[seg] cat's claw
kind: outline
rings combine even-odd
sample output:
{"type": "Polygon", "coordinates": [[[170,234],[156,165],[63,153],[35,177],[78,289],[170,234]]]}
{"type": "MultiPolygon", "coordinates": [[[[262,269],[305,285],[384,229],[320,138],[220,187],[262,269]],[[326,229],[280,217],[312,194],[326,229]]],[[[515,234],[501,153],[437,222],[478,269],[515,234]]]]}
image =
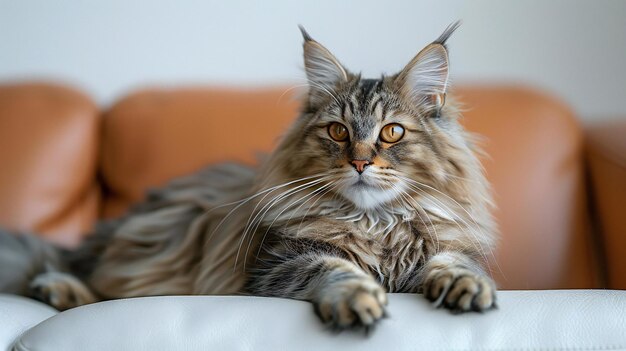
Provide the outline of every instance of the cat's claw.
{"type": "Polygon", "coordinates": [[[427,299],[433,302],[436,307],[444,307],[455,313],[460,313],[472,311],[482,312],[496,307],[496,290],[495,285],[492,280],[488,277],[465,268],[455,267],[445,269],[437,270],[430,273],[426,278],[424,282],[424,294],[427,299]]]}

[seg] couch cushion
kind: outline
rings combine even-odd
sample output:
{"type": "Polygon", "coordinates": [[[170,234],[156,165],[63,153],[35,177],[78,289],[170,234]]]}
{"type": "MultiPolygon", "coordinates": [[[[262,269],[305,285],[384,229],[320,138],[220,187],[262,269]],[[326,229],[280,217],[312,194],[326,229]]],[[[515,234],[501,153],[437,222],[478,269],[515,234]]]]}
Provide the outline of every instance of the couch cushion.
{"type": "MultiPolygon", "coordinates": [[[[555,99],[533,90],[507,86],[458,88],[457,95],[466,109],[464,121],[469,130],[485,136],[484,147],[490,156],[482,159],[494,188],[499,209],[496,214],[503,233],[496,255],[497,263],[492,264],[492,272],[502,288],[535,289],[595,286],[585,204],[580,130],[570,110],[555,99]]],[[[215,162],[232,159],[253,162],[255,152],[271,150],[276,141],[296,115],[298,106],[286,89],[252,90],[179,89],[175,90],[148,90],[131,95],[113,107],[104,119],[104,131],[102,165],[103,179],[109,192],[104,202],[105,216],[119,215],[128,205],[141,199],[146,189],[215,162]],[[237,130],[236,139],[224,130],[237,130]]]]}
{"type": "Polygon", "coordinates": [[[392,294],[389,299],[389,318],[382,321],[368,338],[361,332],[332,333],[319,322],[310,303],[285,299],[250,297],[155,297],[112,301],[85,306],[63,312],[45,321],[27,332],[16,345],[16,351],[79,350],[152,350],[345,350],[616,350],[626,350],[626,291],[502,291],[499,295],[499,308],[482,314],[472,313],[457,315],[433,307],[422,296],[406,294],[392,294]]]}
{"type": "Polygon", "coordinates": [[[10,350],[11,346],[17,338],[30,328],[44,320],[56,314],[58,312],[49,306],[31,299],[12,295],[0,294],[0,350],[10,350]]]}
{"type": "Polygon", "coordinates": [[[15,230],[34,232],[63,245],[73,245],[79,242],[81,235],[90,231],[98,215],[99,187],[95,177],[97,164],[99,117],[96,107],[87,97],[69,88],[44,83],[0,84],[0,163],[2,170],[0,174],[0,226],[15,230]]]}

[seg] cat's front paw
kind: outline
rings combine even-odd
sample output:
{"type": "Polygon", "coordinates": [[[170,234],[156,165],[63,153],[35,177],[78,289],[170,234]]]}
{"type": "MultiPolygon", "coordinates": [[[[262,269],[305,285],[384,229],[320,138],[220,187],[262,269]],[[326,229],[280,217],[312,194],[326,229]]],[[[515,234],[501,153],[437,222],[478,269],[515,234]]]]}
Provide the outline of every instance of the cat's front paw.
{"type": "Polygon", "coordinates": [[[365,327],[366,331],[372,327],[380,320],[385,317],[385,307],[387,303],[387,297],[385,291],[379,284],[369,277],[355,278],[349,280],[336,282],[326,287],[321,291],[319,299],[313,301],[316,312],[323,322],[334,329],[341,330],[351,328],[365,327]]]}
{"type": "Polygon", "coordinates": [[[463,267],[447,267],[449,268],[436,269],[432,270],[425,278],[423,288],[424,296],[435,304],[436,307],[444,307],[454,312],[485,311],[495,307],[496,291],[494,282],[488,277],[482,274],[478,274],[471,270],[463,267]]]}
{"type": "Polygon", "coordinates": [[[60,272],[46,272],[36,276],[29,286],[29,296],[52,306],[61,311],[98,301],[95,295],[77,278],[69,274],[60,272]]]}

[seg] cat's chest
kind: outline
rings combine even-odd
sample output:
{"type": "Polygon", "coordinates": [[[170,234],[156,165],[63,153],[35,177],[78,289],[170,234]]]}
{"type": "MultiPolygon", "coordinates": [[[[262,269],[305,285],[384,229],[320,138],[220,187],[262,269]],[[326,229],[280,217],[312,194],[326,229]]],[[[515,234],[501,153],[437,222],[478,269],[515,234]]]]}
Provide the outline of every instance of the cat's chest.
{"type": "Polygon", "coordinates": [[[354,223],[356,229],[360,229],[352,240],[357,241],[348,248],[351,255],[361,267],[376,277],[390,291],[412,291],[413,286],[406,286],[408,282],[416,273],[423,264],[426,252],[423,238],[414,228],[410,222],[399,222],[391,229],[376,231],[374,227],[369,231],[363,230],[366,224],[354,223]]]}
{"type": "Polygon", "coordinates": [[[425,255],[424,238],[415,224],[415,217],[413,213],[400,211],[390,212],[345,212],[334,210],[331,215],[325,213],[311,222],[301,230],[296,231],[296,236],[314,241],[320,241],[335,247],[345,254],[346,258],[374,276],[391,291],[401,291],[399,287],[410,275],[415,273],[423,263],[425,255]]]}

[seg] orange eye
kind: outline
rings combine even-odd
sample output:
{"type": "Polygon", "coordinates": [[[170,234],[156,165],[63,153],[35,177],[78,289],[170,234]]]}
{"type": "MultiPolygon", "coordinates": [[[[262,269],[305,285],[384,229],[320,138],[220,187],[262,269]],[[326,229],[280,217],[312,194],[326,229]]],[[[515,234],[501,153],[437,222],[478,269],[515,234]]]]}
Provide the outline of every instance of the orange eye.
{"type": "Polygon", "coordinates": [[[393,123],[387,125],[382,128],[380,135],[380,139],[385,142],[390,143],[394,143],[399,141],[403,136],[406,130],[399,124],[393,123]]]}
{"type": "Polygon", "coordinates": [[[336,141],[343,141],[347,140],[349,135],[348,131],[346,127],[340,123],[335,122],[335,123],[330,124],[328,128],[328,132],[331,138],[336,141]]]}

